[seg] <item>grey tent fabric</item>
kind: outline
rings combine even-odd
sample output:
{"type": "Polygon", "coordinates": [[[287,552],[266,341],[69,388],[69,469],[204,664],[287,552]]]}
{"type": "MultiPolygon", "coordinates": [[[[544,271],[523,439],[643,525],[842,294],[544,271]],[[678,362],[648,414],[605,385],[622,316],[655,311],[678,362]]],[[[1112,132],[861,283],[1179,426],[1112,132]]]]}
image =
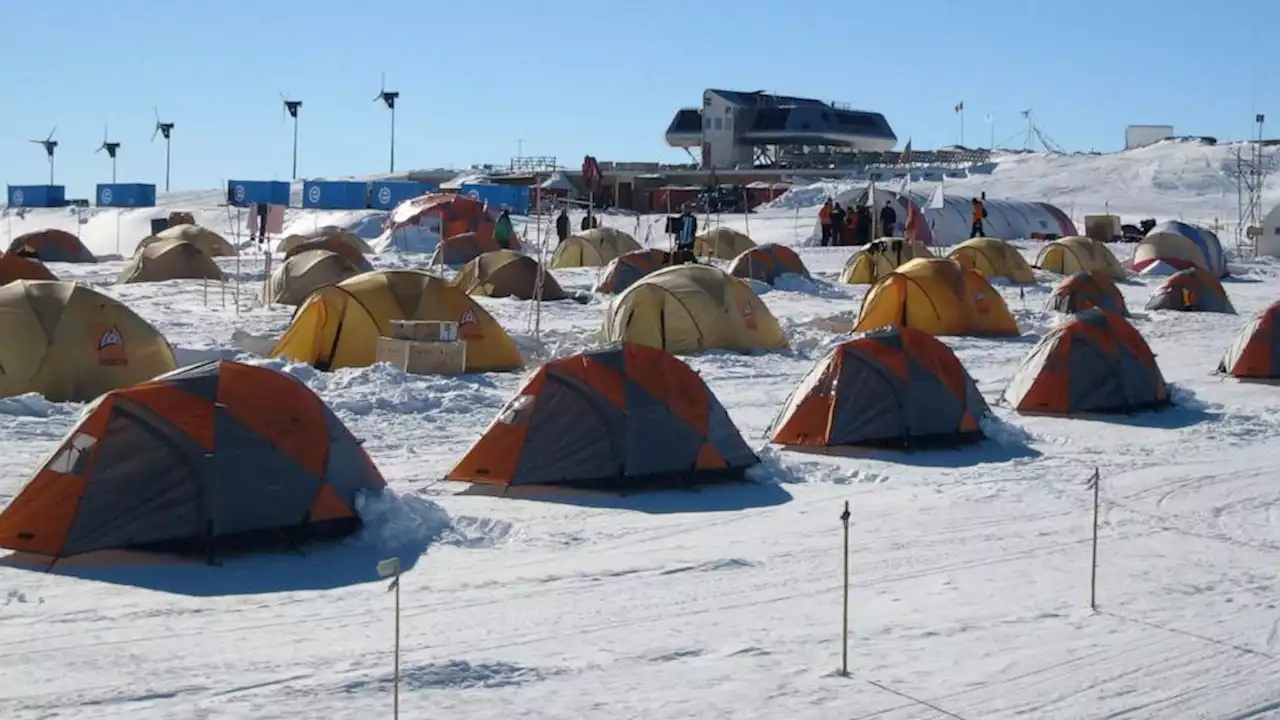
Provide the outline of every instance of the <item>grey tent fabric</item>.
{"type": "Polygon", "coordinates": [[[1237,313],[1220,282],[1206,271],[1196,267],[1192,267],[1177,272],[1170,276],[1155,290],[1145,306],[1147,310],[1169,310],[1233,314],[1237,313]],[[1190,304],[1184,301],[1189,296],[1191,300],[1190,304]],[[1187,296],[1183,294],[1184,289],[1188,291],[1187,296]]]}

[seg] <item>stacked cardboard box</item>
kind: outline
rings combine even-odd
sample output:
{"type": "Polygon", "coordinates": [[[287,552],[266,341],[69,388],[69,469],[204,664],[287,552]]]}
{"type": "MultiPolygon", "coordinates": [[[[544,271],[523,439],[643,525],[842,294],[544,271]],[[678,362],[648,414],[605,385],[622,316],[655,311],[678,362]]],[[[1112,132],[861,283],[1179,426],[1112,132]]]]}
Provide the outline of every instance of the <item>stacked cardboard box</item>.
{"type": "Polygon", "coordinates": [[[377,362],[388,362],[406,372],[414,374],[460,374],[466,371],[466,342],[459,339],[457,323],[437,321],[413,321],[393,320],[390,324],[391,337],[379,337],[375,358],[377,362]]]}

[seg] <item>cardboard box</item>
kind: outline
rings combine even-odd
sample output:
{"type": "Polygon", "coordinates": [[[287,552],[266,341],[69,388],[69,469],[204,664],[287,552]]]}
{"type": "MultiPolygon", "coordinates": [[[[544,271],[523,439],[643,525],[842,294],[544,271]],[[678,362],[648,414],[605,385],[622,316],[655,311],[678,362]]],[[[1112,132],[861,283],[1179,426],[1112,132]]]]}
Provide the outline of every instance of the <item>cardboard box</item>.
{"type": "Polygon", "coordinates": [[[1085,215],[1085,235],[1098,242],[1109,243],[1117,240],[1122,236],[1121,220],[1118,215],[1108,214],[1085,215]]]}
{"type": "Polygon", "coordinates": [[[396,339],[431,342],[453,342],[459,339],[457,322],[439,321],[420,321],[390,320],[390,336],[396,339]]]}
{"type": "Polygon", "coordinates": [[[466,343],[458,341],[441,342],[408,340],[397,338],[380,337],[377,343],[375,357],[375,362],[387,362],[408,373],[424,375],[433,374],[461,374],[465,372],[466,364],[466,343]]]}

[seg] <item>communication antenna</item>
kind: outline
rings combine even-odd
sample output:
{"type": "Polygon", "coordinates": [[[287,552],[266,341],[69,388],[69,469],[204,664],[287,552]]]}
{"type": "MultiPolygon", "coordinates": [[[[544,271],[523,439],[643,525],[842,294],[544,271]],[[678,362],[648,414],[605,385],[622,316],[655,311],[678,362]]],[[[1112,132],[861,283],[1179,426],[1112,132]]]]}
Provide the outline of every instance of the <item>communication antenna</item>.
{"type": "Polygon", "coordinates": [[[298,160],[298,127],[299,111],[303,104],[302,100],[293,100],[287,99],[287,93],[281,93],[280,97],[283,104],[282,109],[282,121],[285,114],[293,119],[293,152],[292,177],[295,181],[298,176],[297,170],[298,160]]]}
{"type": "Polygon", "coordinates": [[[1037,125],[1032,108],[1021,111],[1021,116],[1027,121],[1027,127],[1024,136],[1024,150],[1034,150],[1037,141],[1046,152],[1065,154],[1064,150],[1037,125]]]}
{"type": "Polygon", "coordinates": [[[390,129],[390,172],[394,174],[395,162],[395,114],[396,104],[400,94],[398,91],[388,91],[385,87],[385,73],[383,73],[381,87],[382,88],[373,100],[376,104],[380,99],[390,111],[391,124],[390,129]]]}
{"type": "Polygon", "coordinates": [[[54,185],[55,152],[59,142],[53,139],[56,129],[56,125],[44,140],[30,140],[30,142],[41,145],[44,149],[48,157],[50,175],[49,184],[54,185]]]}
{"type": "Polygon", "coordinates": [[[1228,170],[1228,175],[1234,175],[1237,189],[1238,217],[1236,232],[1237,249],[1243,251],[1255,250],[1256,240],[1262,231],[1262,222],[1268,212],[1263,206],[1262,192],[1268,177],[1276,170],[1278,156],[1264,154],[1263,133],[1265,114],[1254,114],[1255,131],[1250,141],[1236,146],[1235,153],[1236,165],[1228,170]]]}
{"type": "Polygon", "coordinates": [[[158,134],[162,136],[165,142],[166,148],[165,181],[165,191],[170,192],[171,143],[171,133],[175,126],[173,122],[162,122],[158,113],[158,107],[154,108],[156,120],[155,127],[152,137],[153,143],[158,134]]]}
{"type": "Polygon", "coordinates": [[[122,144],[118,142],[112,142],[108,140],[108,128],[104,124],[104,137],[101,145],[96,152],[101,152],[105,150],[111,160],[112,168],[112,184],[116,183],[117,174],[116,173],[116,163],[118,151],[122,144]]]}

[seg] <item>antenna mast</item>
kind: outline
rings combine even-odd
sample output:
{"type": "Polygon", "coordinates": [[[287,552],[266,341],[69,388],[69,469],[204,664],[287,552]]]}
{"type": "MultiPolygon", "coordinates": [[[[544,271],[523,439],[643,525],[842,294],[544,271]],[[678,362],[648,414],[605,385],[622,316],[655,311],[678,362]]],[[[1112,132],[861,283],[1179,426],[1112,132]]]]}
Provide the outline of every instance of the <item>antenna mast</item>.
{"type": "Polygon", "coordinates": [[[394,174],[395,168],[395,114],[396,104],[400,94],[398,91],[389,91],[385,89],[385,72],[382,81],[382,88],[377,96],[374,97],[374,102],[382,101],[390,111],[390,172],[394,174]]]}
{"type": "Polygon", "coordinates": [[[1262,191],[1267,178],[1276,168],[1277,158],[1274,154],[1268,157],[1264,153],[1263,138],[1264,114],[1255,114],[1254,121],[1256,130],[1251,140],[1236,147],[1236,165],[1232,172],[1235,176],[1237,188],[1238,220],[1236,231],[1237,250],[1252,252],[1255,248],[1256,239],[1262,231],[1261,225],[1266,212],[1262,204],[1262,191]]]}
{"type": "Polygon", "coordinates": [[[175,126],[173,122],[161,122],[157,107],[155,109],[156,124],[153,132],[152,141],[154,141],[157,135],[162,135],[166,146],[165,181],[165,192],[170,192],[171,143],[171,133],[175,126]]]}
{"type": "Polygon", "coordinates": [[[281,94],[281,98],[283,105],[283,111],[293,118],[293,136],[292,179],[296,180],[298,176],[297,166],[298,164],[298,127],[299,111],[303,104],[301,100],[288,100],[286,94],[281,94]]]}
{"type": "Polygon", "coordinates": [[[96,152],[106,151],[111,161],[112,169],[111,175],[113,184],[117,182],[117,153],[122,144],[118,142],[112,142],[108,140],[108,128],[104,124],[104,138],[102,143],[96,152]]]}

